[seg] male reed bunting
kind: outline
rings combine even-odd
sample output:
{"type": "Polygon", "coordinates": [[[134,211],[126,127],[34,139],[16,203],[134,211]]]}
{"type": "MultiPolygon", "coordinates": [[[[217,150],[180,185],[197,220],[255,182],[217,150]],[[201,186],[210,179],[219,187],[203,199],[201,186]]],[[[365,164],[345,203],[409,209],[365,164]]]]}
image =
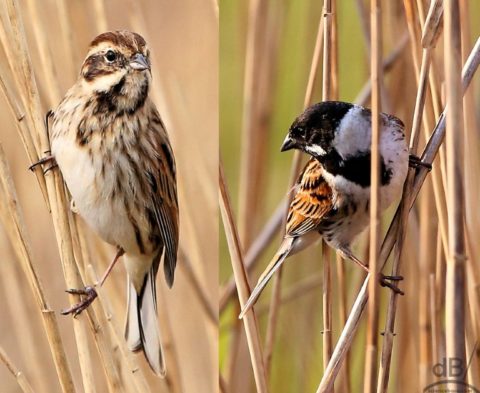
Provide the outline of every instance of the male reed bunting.
{"type": "MultiPolygon", "coordinates": [[[[77,80],[54,112],[50,135],[52,155],[40,161],[55,160],[72,196],[72,206],[103,240],[117,247],[118,252],[99,284],[103,283],[117,259],[123,255],[128,277],[127,289],[128,303],[125,332],[128,347],[133,351],[142,349],[151,368],[157,375],[164,376],[166,371],[157,319],[155,280],[163,254],[165,279],[169,287],[173,285],[177,255],[179,226],[175,161],[165,127],[155,106],[149,96],[151,83],[150,52],[144,39],[138,34],[127,31],[115,31],[101,34],[92,41],[77,80]]],[[[82,301],[63,312],[77,314],[86,308],[97,296],[94,287],[68,290],[83,297],[82,301]]]]}
{"type": "MultiPolygon", "coordinates": [[[[248,300],[241,311],[240,318],[253,306],[270,279],[288,257],[304,249],[322,237],[328,245],[338,251],[343,258],[351,259],[368,272],[368,267],[351,252],[351,244],[355,237],[369,225],[371,146],[371,110],[351,103],[330,101],[318,103],[308,108],[294,121],[282,146],[282,151],[298,149],[312,156],[301,173],[293,189],[293,196],[288,212],[285,237],[274,257],[260,277],[248,300]]],[[[409,163],[409,155],[404,133],[404,124],[396,117],[383,113],[379,117],[381,129],[379,145],[380,161],[380,203],[382,212],[401,194],[409,163]]],[[[380,276],[380,283],[399,293],[403,293],[388,280],[402,280],[400,276],[380,276]]],[[[425,165],[416,157],[410,157],[411,166],[425,165]]]]}

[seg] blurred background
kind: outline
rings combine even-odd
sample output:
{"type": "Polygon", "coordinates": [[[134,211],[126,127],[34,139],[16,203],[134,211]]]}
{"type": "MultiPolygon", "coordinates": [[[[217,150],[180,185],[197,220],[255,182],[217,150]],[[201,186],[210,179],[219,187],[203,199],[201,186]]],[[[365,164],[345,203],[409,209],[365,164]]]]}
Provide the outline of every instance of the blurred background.
{"type": "MultiPolygon", "coordinates": [[[[147,391],[192,392],[214,392],[218,384],[217,308],[218,288],[218,200],[217,196],[218,108],[218,12],[214,0],[153,1],[111,0],[54,0],[42,1],[18,0],[18,6],[25,26],[27,42],[40,95],[43,114],[55,107],[68,88],[75,82],[90,42],[95,36],[107,30],[128,29],[141,34],[146,40],[152,52],[153,97],[169,133],[177,163],[180,212],[180,252],[174,287],[169,290],[160,274],[158,280],[160,326],[167,354],[168,377],[165,381],[154,377],[141,354],[133,355],[134,369],[137,362],[147,382],[147,391]],[[54,81],[48,80],[53,67],[54,81]]],[[[79,357],[70,316],[65,317],[58,314],[69,302],[51,218],[35,177],[27,168],[30,164],[16,128],[16,122],[2,92],[0,96],[0,139],[13,175],[20,207],[23,212],[33,261],[50,307],[55,311],[76,391],[87,391],[79,365],[79,357]]],[[[29,381],[35,392],[57,392],[61,391],[36,302],[4,229],[0,223],[0,345],[12,362],[29,381]]],[[[132,392],[131,376],[113,339],[112,324],[122,335],[126,305],[124,268],[120,263],[113,271],[102,291],[108,302],[107,320],[98,300],[93,304],[100,324],[94,327],[114,343],[106,349],[119,376],[116,385],[107,384],[104,369],[104,358],[99,356],[98,343],[85,313],[78,317],[85,327],[91,378],[88,391],[132,392]]],[[[103,273],[116,251],[101,241],[79,220],[80,231],[90,255],[85,265],[91,264],[98,275],[103,273]]],[[[13,46],[7,6],[16,2],[0,1],[2,35],[8,39],[0,45],[0,72],[3,80],[10,85],[18,101],[21,93],[6,57],[5,44],[13,46]]],[[[1,392],[21,392],[15,379],[4,365],[0,364],[1,392]]]]}
{"type": "MultiPolygon", "coordinates": [[[[220,8],[220,149],[245,259],[254,266],[248,271],[251,289],[279,246],[283,230],[277,229],[268,241],[264,236],[265,230],[289,190],[293,152],[280,153],[280,147],[293,120],[302,113],[323,2],[309,0],[285,1],[253,1],[223,1],[220,8]]],[[[430,176],[410,216],[402,270],[405,280],[400,285],[406,294],[399,300],[389,392],[419,392],[435,378],[430,369],[443,357],[443,314],[445,267],[445,255],[437,238],[439,231],[438,213],[430,176]],[[436,300],[431,299],[429,279],[434,281],[438,292],[436,300]]],[[[320,245],[308,249],[285,261],[281,283],[281,303],[275,328],[269,324],[269,309],[273,279],[255,306],[260,330],[270,391],[278,393],[315,391],[323,374],[322,351],[322,258],[320,245]]],[[[417,90],[416,80],[421,59],[421,29],[430,1],[382,1],[383,57],[385,62],[381,110],[392,114],[405,121],[407,137],[410,133],[417,90]],[[406,16],[406,9],[411,10],[410,19],[406,16]]],[[[335,82],[338,99],[370,106],[370,98],[365,89],[370,74],[369,1],[352,1],[334,0],[336,27],[333,40],[337,55],[333,66],[337,71],[335,82]]],[[[220,253],[220,371],[225,391],[239,393],[255,392],[255,386],[242,322],[237,320],[239,310],[237,297],[232,284],[232,268],[226,242],[221,234],[220,253]]],[[[470,244],[478,245],[480,240],[478,200],[479,184],[477,175],[480,131],[478,127],[480,78],[476,75],[465,100],[466,125],[465,180],[470,244]]],[[[333,339],[334,345],[365,274],[350,261],[337,263],[332,259],[333,339]]],[[[362,391],[365,355],[365,317],[335,388],[339,392],[362,391]]],[[[480,33],[480,4],[475,1],[460,1],[464,61],[480,33]]],[[[439,94],[439,106],[444,106],[444,83],[443,34],[433,53],[434,84],[439,94]]],[[[468,303],[473,307],[478,297],[478,246],[470,247],[468,294],[477,296],[468,303]]],[[[428,129],[423,127],[419,151],[425,146],[424,130],[430,135],[437,118],[432,108],[432,98],[427,96],[428,129]]],[[[364,232],[354,244],[353,253],[366,260],[369,240],[364,232]]],[[[319,102],[322,96],[322,55],[310,103],[319,102]]],[[[478,322],[474,314],[469,314],[470,350],[478,338],[478,322]]],[[[384,328],[388,290],[381,289],[380,329],[384,328]]],[[[383,216],[384,233],[396,207],[396,202],[383,216]]],[[[477,351],[471,363],[477,377],[480,369],[477,351]]],[[[443,207],[445,199],[442,191],[438,199],[443,207]]],[[[433,171],[441,171],[438,158],[433,171]]]]}

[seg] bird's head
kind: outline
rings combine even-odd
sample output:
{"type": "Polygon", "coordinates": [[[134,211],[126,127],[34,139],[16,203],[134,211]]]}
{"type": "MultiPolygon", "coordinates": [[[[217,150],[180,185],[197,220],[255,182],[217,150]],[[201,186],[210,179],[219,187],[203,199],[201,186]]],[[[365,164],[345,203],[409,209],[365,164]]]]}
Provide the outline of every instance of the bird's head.
{"type": "Polygon", "coordinates": [[[281,149],[283,151],[293,149],[297,149],[313,156],[321,161],[323,157],[329,154],[335,147],[335,140],[340,124],[349,111],[356,107],[351,103],[327,101],[312,105],[308,108],[294,121],[284,142],[281,149]]]}
{"type": "Polygon", "coordinates": [[[83,81],[83,87],[93,94],[113,101],[111,106],[121,110],[131,110],[143,104],[147,97],[151,79],[149,50],[143,37],[136,33],[125,31],[115,31],[99,34],[91,43],[81,70],[81,77],[83,81]]]}

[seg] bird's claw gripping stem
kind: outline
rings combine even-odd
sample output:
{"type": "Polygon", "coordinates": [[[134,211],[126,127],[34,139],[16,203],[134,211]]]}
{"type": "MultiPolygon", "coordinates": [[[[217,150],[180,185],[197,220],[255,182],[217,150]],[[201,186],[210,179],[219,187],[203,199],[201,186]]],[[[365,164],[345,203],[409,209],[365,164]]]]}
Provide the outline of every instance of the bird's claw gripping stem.
{"type": "Polygon", "coordinates": [[[61,315],[66,315],[71,314],[75,317],[85,310],[95,299],[98,295],[95,289],[91,286],[87,286],[83,289],[69,289],[65,291],[68,293],[82,296],[83,298],[81,301],[75,304],[68,308],[61,311],[61,315]]]}

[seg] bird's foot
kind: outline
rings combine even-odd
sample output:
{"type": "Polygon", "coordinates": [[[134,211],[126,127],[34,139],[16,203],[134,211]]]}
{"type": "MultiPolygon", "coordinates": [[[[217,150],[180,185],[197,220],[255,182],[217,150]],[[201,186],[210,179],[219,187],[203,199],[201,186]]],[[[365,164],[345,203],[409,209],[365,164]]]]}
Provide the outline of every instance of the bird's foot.
{"type": "Polygon", "coordinates": [[[413,154],[410,154],[409,157],[409,166],[412,168],[417,169],[421,167],[423,167],[430,171],[432,170],[432,165],[423,161],[417,156],[413,154]]]}
{"type": "Polygon", "coordinates": [[[49,163],[52,163],[49,167],[44,170],[44,174],[45,174],[52,169],[58,166],[53,155],[50,154],[50,151],[46,151],[45,154],[48,154],[35,163],[29,166],[29,170],[33,171],[37,166],[42,165],[49,163]]]}
{"type": "Polygon", "coordinates": [[[65,292],[72,294],[79,295],[83,297],[81,301],[75,304],[68,308],[61,311],[61,314],[64,315],[73,314],[74,318],[87,308],[95,299],[98,295],[95,289],[91,286],[87,286],[83,289],[69,289],[65,292]]]}
{"type": "Polygon", "coordinates": [[[397,287],[396,284],[392,283],[392,281],[395,282],[403,280],[403,276],[389,276],[381,274],[380,275],[379,282],[382,287],[386,287],[390,288],[393,292],[399,295],[404,295],[404,292],[397,287]]]}

